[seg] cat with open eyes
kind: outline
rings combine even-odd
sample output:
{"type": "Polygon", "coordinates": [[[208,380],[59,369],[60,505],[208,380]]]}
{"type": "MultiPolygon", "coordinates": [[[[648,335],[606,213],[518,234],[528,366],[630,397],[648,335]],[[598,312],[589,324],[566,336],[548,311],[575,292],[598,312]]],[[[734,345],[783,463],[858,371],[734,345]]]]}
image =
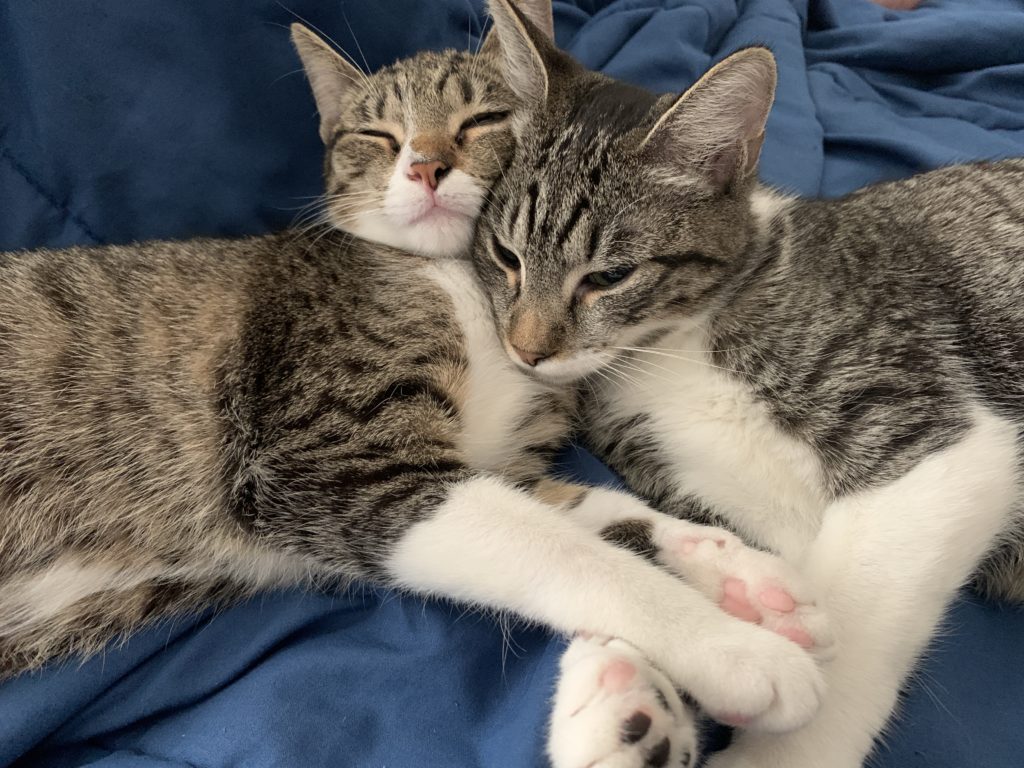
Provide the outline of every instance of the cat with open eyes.
{"type": "MultiPolygon", "coordinates": [[[[832,641],[827,621],[780,559],[745,547],[728,532],[659,515],[630,494],[551,481],[544,472],[572,426],[578,399],[572,388],[524,375],[501,347],[490,309],[466,259],[456,259],[472,240],[474,218],[514,149],[511,121],[523,104],[506,85],[493,39],[476,57],[456,52],[424,54],[367,77],[299,25],[292,34],[316,96],[325,151],[326,215],[333,228],[317,235],[296,231],[239,240],[205,240],[5,253],[0,261],[0,453],[0,676],[10,676],[71,653],[88,654],[154,618],[243,597],[265,587],[358,579],[509,611],[577,637],[565,656],[551,735],[555,766],[684,765],[697,754],[693,714],[673,689],[683,688],[712,715],[773,731],[796,727],[811,718],[821,694],[819,672],[807,649],[826,652],[832,641]],[[650,537],[644,557],[614,545],[639,529],[650,537]]],[[[520,5],[551,34],[550,5],[538,1],[520,5]]],[[[493,6],[507,28],[518,18],[505,0],[493,6]]]]}
{"type": "Polygon", "coordinates": [[[684,519],[723,524],[799,566],[837,625],[842,646],[824,668],[829,687],[820,713],[805,727],[783,735],[745,731],[709,763],[719,768],[859,768],[891,713],[901,686],[958,589],[972,579],[987,594],[1020,602],[1024,597],[1024,534],[1020,478],[1024,384],[1024,159],[945,168],[904,181],[879,184],[835,201],[804,201],[775,193],[757,184],[757,163],[775,87],[775,60],[765,48],[746,49],[721,62],[683,95],[660,97],[583,70],[514,13],[513,24],[498,16],[509,82],[529,109],[517,121],[517,152],[478,225],[474,257],[509,358],[540,382],[590,381],[583,422],[587,442],[657,508],[684,519]]]}

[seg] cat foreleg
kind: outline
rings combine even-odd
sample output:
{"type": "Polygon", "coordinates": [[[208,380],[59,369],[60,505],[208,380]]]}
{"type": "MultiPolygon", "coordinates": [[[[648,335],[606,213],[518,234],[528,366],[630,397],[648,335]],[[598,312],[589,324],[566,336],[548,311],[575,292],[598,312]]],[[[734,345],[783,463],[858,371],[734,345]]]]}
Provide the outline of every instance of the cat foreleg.
{"type": "Polygon", "coordinates": [[[393,582],[418,592],[439,594],[493,609],[508,610],[568,634],[586,633],[621,638],[638,649],[680,687],[693,695],[712,715],[727,720],[740,720],[766,730],[787,730],[807,722],[816,710],[821,691],[815,662],[801,649],[787,640],[729,616],[695,590],[667,572],[622,549],[605,542],[568,515],[497,478],[482,476],[452,486],[445,502],[408,530],[395,544],[384,565],[393,582]]]}
{"type": "Polygon", "coordinates": [[[1005,526],[1016,495],[1018,470],[1017,429],[1011,424],[979,408],[971,431],[954,446],[930,456],[896,482],[841,499],[828,507],[821,532],[810,548],[803,573],[820,587],[839,639],[836,657],[824,666],[828,690],[821,712],[804,729],[783,735],[744,733],[709,764],[715,768],[860,768],[893,711],[899,690],[941,620],[943,612],[1005,526]]]}
{"type": "Polygon", "coordinates": [[[816,605],[815,592],[797,569],[777,556],[748,546],[736,536],[723,528],[680,520],[652,509],[631,494],[609,489],[589,489],[573,506],[571,513],[575,519],[607,540],[646,556],[677,574],[725,611],[741,619],[761,626],[794,641],[820,658],[829,658],[835,640],[826,613],[816,605]]]}

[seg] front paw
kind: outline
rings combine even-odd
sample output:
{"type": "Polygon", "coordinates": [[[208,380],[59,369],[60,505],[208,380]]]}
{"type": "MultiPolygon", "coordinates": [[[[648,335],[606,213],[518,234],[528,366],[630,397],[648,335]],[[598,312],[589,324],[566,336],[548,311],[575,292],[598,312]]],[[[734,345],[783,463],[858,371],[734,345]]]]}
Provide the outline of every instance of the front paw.
{"type": "Polygon", "coordinates": [[[552,717],[548,748],[554,768],[685,768],[696,763],[697,736],[694,717],[665,676],[653,667],[636,649],[620,640],[596,637],[576,637],[563,657],[552,717]]]}
{"type": "Polygon", "coordinates": [[[711,716],[720,722],[753,730],[780,732],[793,730],[807,724],[819,709],[825,690],[824,679],[813,658],[790,641],[757,627],[729,620],[728,627],[704,632],[699,640],[688,647],[687,653],[696,655],[695,673],[686,682],[688,689],[711,716]]]}
{"type": "Polygon", "coordinates": [[[727,612],[742,620],[759,625],[798,644],[821,660],[831,659],[834,649],[834,638],[827,616],[815,603],[813,594],[796,571],[780,557],[748,547],[737,537],[722,529],[695,525],[682,521],[665,521],[655,541],[659,560],[700,590],[727,612]]]}

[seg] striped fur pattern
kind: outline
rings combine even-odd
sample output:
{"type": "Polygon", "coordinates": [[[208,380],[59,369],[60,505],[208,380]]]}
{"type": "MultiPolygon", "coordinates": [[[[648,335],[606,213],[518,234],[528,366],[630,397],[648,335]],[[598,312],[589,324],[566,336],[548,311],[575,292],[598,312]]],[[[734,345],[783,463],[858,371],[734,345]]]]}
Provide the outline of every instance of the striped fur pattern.
{"type": "MultiPolygon", "coordinates": [[[[437,285],[417,307],[415,291],[396,319],[389,304],[425,267],[415,261],[400,268],[387,248],[378,268],[373,250],[335,232],[323,236],[310,227],[286,235],[235,242],[210,240],[4,255],[0,306],[7,363],[0,377],[3,524],[0,528],[0,676],[36,667],[54,657],[90,653],[154,618],[236,599],[263,587],[379,573],[380,548],[401,534],[401,509],[432,504],[441,492],[429,484],[466,471],[456,441],[465,394],[466,353],[437,285]],[[328,563],[312,563],[300,553],[324,504],[339,494],[354,494],[365,513],[406,494],[389,516],[372,514],[372,533],[354,525],[328,563]],[[290,471],[291,462],[329,462],[332,440],[348,445],[346,481],[327,492],[290,471]],[[261,511],[270,503],[301,532],[269,547],[251,534],[266,525],[261,511]],[[410,327],[419,336],[433,326],[438,332],[415,349],[406,344],[410,327]],[[326,375],[342,365],[350,386],[339,391],[326,375]],[[300,364],[281,356],[292,343],[299,344],[300,364]],[[340,329],[331,306],[351,306],[340,329]],[[398,279],[376,299],[371,283],[398,279]],[[288,292],[272,290],[274,279],[292,286],[288,292]],[[349,252],[344,268],[330,259],[349,252]],[[344,354],[322,341],[337,338],[344,354]],[[408,439],[423,432],[425,445],[408,439]]],[[[453,169],[442,190],[452,187],[459,214],[437,230],[390,222],[412,250],[455,256],[463,249],[481,198],[512,150],[506,117],[516,102],[497,70],[493,39],[478,55],[445,50],[400,61],[371,76],[362,73],[301,24],[291,30],[320,109],[327,191],[319,210],[327,228],[359,229],[375,216],[397,164],[388,140],[360,130],[394,131],[409,146],[430,135],[453,169]],[[451,130],[486,109],[501,118],[484,125],[451,130]]],[[[540,476],[545,454],[564,432],[564,399],[544,391],[542,413],[552,412],[552,432],[520,423],[531,449],[515,467],[529,477],[540,476]]]]}
{"type": "MultiPolygon", "coordinates": [[[[574,397],[552,386],[507,386],[510,402],[484,397],[444,282],[429,262],[331,230],[358,229],[372,207],[367,196],[394,175],[395,155],[379,137],[358,135],[357,128],[390,122],[423,131],[486,105],[502,119],[448,136],[449,163],[478,187],[488,187],[512,150],[507,116],[517,103],[498,72],[493,41],[478,56],[454,51],[421,54],[370,76],[360,73],[307,28],[292,28],[322,114],[329,230],[301,230],[241,241],[208,240],[5,254],[0,262],[0,342],[6,357],[0,380],[0,678],[68,654],[89,654],[154,618],[237,599],[264,587],[356,577],[395,581],[382,570],[388,548],[445,496],[447,486],[482,470],[500,471],[512,482],[537,483],[567,431],[574,397]]],[[[395,223],[416,250],[456,257],[465,245],[465,234],[425,232],[395,223]]]]}
{"type": "MultiPolygon", "coordinates": [[[[482,470],[500,471],[513,482],[536,483],[568,431],[573,395],[543,384],[505,385],[514,402],[491,425],[498,433],[488,441],[464,421],[480,399],[453,307],[426,260],[330,234],[316,238],[284,234],[238,241],[211,240],[5,254],[0,298],[5,364],[0,374],[2,448],[0,558],[0,673],[9,674],[69,652],[90,652],[151,618],[277,585],[353,576],[393,583],[383,564],[390,546],[445,498],[445,488],[482,470]]],[[[502,397],[491,397],[490,409],[503,410],[502,397]]]]}
{"type": "MultiPolygon", "coordinates": [[[[832,643],[827,623],[779,560],[748,549],[724,533],[659,515],[630,494],[577,487],[545,478],[553,453],[567,440],[578,406],[575,388],[523,375],[501,346],[489,304],[465,259],[426,257],[330,229],[320,233],[297,231],[239,240],[200,240],[0,254],[0,580],[0,680],[69,655],[89,655],[156,618],[238,600],[268,586],[336,585],[355,578],[507,612],[577,637],[565,664],[551,740],[556,768],[625,755],[639,765],[688,764],[697,756],[694,710],[674,689],[685,689],[710,712],[741,718],[771,731],[806,723],[821,701],[821,679],[813,658],[784,634],[741,621],[718,608],[723,583],[733,575],[781,583],[799,598],[799,607],[772,620],[806,622],[799,631],[821,650],[832,643]],[[643,557],[604,540],[602,532],[622,538],[623,522],[646,539],[643,557]],[[594,708],[589,692],[608,679],[621,683],[594,708]]],[[[435,77],[457,57],[420,59],[433,63],[435,77]]],[[[331,89],[307,60],[314,90],[331,89]]],[[[443,256],[458,257],[457,241],[443,256]]]]}
{"type": "Polygon", "coordinates": [[[340,228],[367,239],[423,254],[441,256],[467,251],[479,209],[511,150],[510,119],[516,100],[498,70],[495,42],[484,42],[479,53],[451,50],[423,53],[396,63],[367,76],[306,27],[294,23],[291,35],[305,66],[320,115],[320,133],[326,147],[324,169],[326,195],[312,212],[312,222],[340,228]]]}
{"type": "Polygon", "coordinates": [[[898,687],[931,637],[956,589],[972,578],[990,596],[1024,600],[1024,501],[1019,490],[1021,428],[1024,420],[1024,159],[959,166],[865,189],[836,201],[787,198],[757,184],[757,159],[775,84],[774,60],[763,48],[741,51],[717,66],[682,96],[661,98],[583,70],[522,23],[519,38],[502,38],[519,52],[505,59],[521,94],[542,92],[546,100],[517,124],[518,152],[481,220],[473,257],[510,359],[539,381],[583,381],[586,440],[640,493],[665,512],[725,523],[751,541],[780,552],[816,584],[840,631],[841,653],[824,669],[831,688],[819,717],[804,729],[782,737],[746,733],[711,763],[718,768],[860,767],[895,706],[898,687]]]}

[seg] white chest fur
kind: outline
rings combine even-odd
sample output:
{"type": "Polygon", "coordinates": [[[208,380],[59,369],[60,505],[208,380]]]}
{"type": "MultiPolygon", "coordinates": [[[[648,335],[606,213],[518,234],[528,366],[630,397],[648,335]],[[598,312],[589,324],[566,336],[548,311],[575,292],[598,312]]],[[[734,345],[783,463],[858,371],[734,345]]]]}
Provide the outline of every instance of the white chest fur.
{"type": "Polygon", "coordinates": [[[523,447],[517,440],[517,428],[528,412],[535,398],[544,391],[543,386],[522,374],[509,359],[495,332],[490,308],[485,297],[478,287],[470,265],[462,261],[440,260],[425,268],[426,274],[443,288],[450,297],[465,341],[469,367],[468,381],[462,405],[463,427],[460,437],[460,449],[467,463],[476,469],[502,471],[519,454],[523,447]]]}
{"type": "Polygon", "coordinates": [[[765,408],[736,377],[710,363],[701,333],[680,331],[660,342],[658,349],[639,353],[628,371],[632,383],[608,391],[607,405],[620,415],[646,414],[661,455],[673,462],[680,491],[700,498],[720,512],[745,535],[790,557],[798,557],[810,531],[818,530],[825,505],[819,460],[807,445],[780,430],[765,408]]]}

